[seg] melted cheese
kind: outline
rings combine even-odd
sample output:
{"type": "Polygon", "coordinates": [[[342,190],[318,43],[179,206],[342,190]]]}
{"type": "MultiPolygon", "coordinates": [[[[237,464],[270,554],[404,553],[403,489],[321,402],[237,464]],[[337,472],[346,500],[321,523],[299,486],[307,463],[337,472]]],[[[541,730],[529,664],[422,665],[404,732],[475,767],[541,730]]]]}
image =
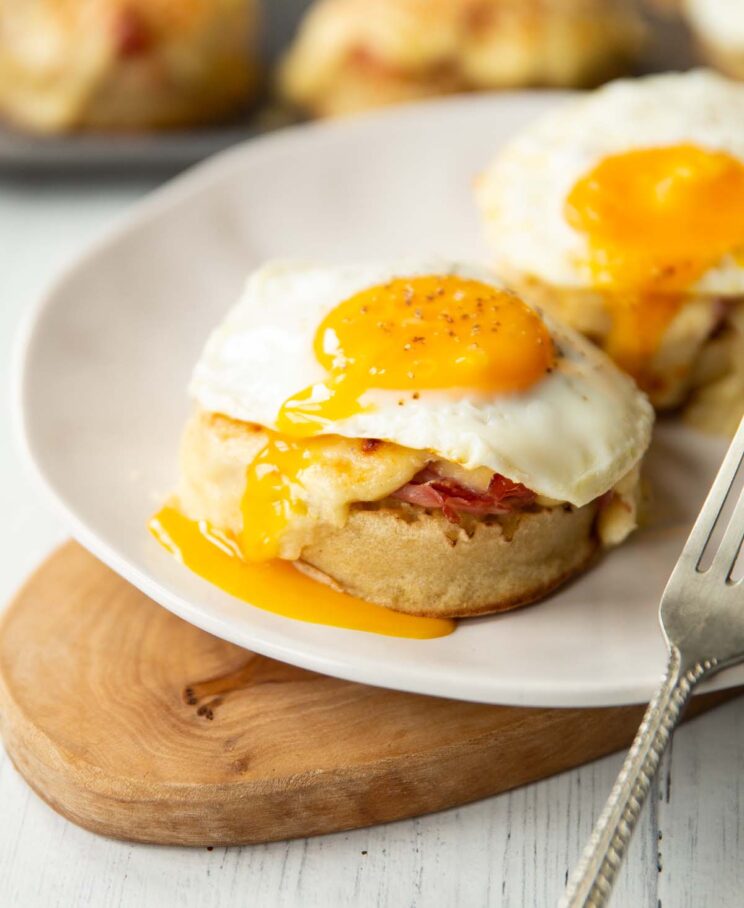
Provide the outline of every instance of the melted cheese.
{"type": "Polygon", "coordinates": [[[182,440],[179,499],[186,514],[227,530],[240,540],[246,556],[257,560],[276,557],[297,559],[319,525],[343,527],[351,505],[356,502],[381,500],[406,483],[433,458],[430,453],[387,443],[331,436],[297,441],[259,427],[198,410],[188,423],[182,440]]]}
{"type": "Polygon", "coordinates": [[[241,548],[250,561],[278,557],[295,559],[311,538],[314,527],[321,524],[343,527],[352,503],[377,501],[389,495],[410,480],[430,459],[430,454],[380,442],[328,436],[298,440],[268,431],[266,445],[248,467],[241,508],[243,528],[240,536],[241,548]]]}

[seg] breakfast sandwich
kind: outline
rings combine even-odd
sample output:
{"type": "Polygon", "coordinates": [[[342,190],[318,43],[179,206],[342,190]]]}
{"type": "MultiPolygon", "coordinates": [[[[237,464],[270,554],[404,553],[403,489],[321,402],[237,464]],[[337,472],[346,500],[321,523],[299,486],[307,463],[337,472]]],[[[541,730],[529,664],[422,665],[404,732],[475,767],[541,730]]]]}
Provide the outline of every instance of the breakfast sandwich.
{"type": "Polygon", "coordinates": [[[0,3],[0,114],[31,131],[54,133],[80,128],[125,129],[172,127],[202,123],[230,116],[245,106],[256,86],[255,42],[256,28],[256,0],[25,0],[0,3]]]}
{"type": "Polygon", "coordinates": [[[318,0],[309,11],[286,58],[280,74],[280,92],[294,105],[316,116],[338,115],[403,101],[452,92],[536,85],[568,86],[594,84],[623,72],[641,44],[642,27],[626,0],[374,0],[318,0]]]}
{"type": "Polygon", "coordinates": [[[744,4],[739,0],[680,0],[682,11],[700,47],[709,60],[729,75],[738,79],[744,79],[744,4]]]}
{"type": "Polygon", "coordinates": [[[477,192],[498,273],[525,295],[592,339],[637,380],[658,409],[683,407],[690,420],[700,427],[733,434],[744,410],[744,86],[704,70],[614,83],[546,114],[501,149],[478,183],[477,192]]]}
{"type": "Polygon", "coordinates": [[[354,597],[415,615],[464,616],[505,610],[536,600],[584,569],[601,548],[618,544],[635,527],[640,463],[649,442],[654,413],[644,395],[603,353],[578,334],[502,287],[485,268],[438,262],[337,267],[274,263],[251,275],[243,296],[213,333],[195,369],[191,387],[196,406],[183,436],[177,506],[185,517],[217,532],[249,564],[281,559],[354,597]]]}

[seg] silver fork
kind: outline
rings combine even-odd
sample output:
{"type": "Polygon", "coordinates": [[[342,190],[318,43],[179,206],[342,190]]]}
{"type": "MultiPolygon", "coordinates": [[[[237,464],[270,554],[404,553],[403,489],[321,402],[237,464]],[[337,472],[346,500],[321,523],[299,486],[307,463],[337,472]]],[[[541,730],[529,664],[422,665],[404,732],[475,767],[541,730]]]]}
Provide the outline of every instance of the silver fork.
{"type": "Polygon", "coordinates": [[[559,908],[599,908],[607,904],[616,875],[660,761],[685,706],[698,682],[722,669],[744,661],[744,582],[733,580],[732,574],[744,535],[744,492],[737,497],[737,477],[744,455],[744,423],[743,419],[663,594],[660,606],[660,622],[670,655],[664,679],[649,706],[607,802],[561,900],[559,908]],[[728,521],[718,519],[733,503],[734,509],[728,521]]]}

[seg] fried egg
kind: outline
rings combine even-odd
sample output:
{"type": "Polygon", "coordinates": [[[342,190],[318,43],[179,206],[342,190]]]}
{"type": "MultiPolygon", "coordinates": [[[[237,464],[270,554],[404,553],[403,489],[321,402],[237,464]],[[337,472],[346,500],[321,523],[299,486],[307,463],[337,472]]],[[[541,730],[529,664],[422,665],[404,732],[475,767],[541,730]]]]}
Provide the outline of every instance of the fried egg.
{"type": "Polygon", "coordinates": [[[559,107],[530,126],[502,149],[479,183],[478,195],[499,262],[563,288],[654,285],[655,289],[722,295],[741,295],[744,288],[744,86],[707,71],[700,71],[617,81],[580,100],[559,107]]]}
{"type": "Polygon", "coordinates": [[[716,46],[741,53],[744,48],[744,10],[739,0],[683,0],[682,7],[693,27],[702,39],[716,46]]]}
{"type": "Polygon", "coordinates": [[[283,262],[269,264],[250,276],[243,295],[209,339],[193,375],[191,390],[199,409],[264,428],[269,439],[248,469],[247,484],[257,496],[275,500],[282,490],[271,487],[278,477],[290,476],[315,456],[322,461],[323,439],[380,439],[401,447],[403,461],[419,464],[414,452],[446,461],[472,472],[484,467],[549,498],[580,507],[607,492],[637,465],[648,445],[654,413],[644,395],[598,350],[576,333],[508,291],[483,267],[439,261],[335,267],[283,262]]]}
{"type": "Polygon", "coordinates": [[[657,405],[677,405],[691,380],[697,351],[721,320],[721,301],[744,295],[744,86],[703,70],[614,83],[543,117],[502,149],[477,186],[497,269],[514,279],[548,288],[559,309],[576,325],[600,340],[607,352],[648,390],[657,405]]]}

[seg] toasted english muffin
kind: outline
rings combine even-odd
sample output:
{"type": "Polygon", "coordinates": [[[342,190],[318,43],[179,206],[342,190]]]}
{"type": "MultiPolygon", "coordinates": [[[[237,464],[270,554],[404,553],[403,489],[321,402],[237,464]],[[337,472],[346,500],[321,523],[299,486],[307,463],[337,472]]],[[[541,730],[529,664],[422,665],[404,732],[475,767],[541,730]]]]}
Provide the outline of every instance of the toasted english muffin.
{"type": "MultiPolygon", "coordinates": [[[[425,452],[411,452],[392,444],[365,444],[365,439],[343,439],[336,455],[343,459],[344,469],[317,480],[320,502],[311,501],[311,520],[301,521],[287,536],[283,553],[315,577],[360,598],[415,615],[461,617],[508,610],[535,601],[585,569],[602,545],[617,544],[635,525],[635,505],[638,494],[637,472],[619,485],[613,501],[595,501],[578,508],[565,503],[534,501],[524,509],[501,515],[463,515],[459,523],[452,522],[441,510],[409,504],[390,495],[433,459],[425,452]],[[362,489],[355,478],[361,471],[368,479],[362,489]]],[[[246,470],[268,440],[262,427],[197,410],[186,427],[181,447],[179,505],[188,518],[205,521],[239,538],[243,528],[242,508],[246,470]]]]}

